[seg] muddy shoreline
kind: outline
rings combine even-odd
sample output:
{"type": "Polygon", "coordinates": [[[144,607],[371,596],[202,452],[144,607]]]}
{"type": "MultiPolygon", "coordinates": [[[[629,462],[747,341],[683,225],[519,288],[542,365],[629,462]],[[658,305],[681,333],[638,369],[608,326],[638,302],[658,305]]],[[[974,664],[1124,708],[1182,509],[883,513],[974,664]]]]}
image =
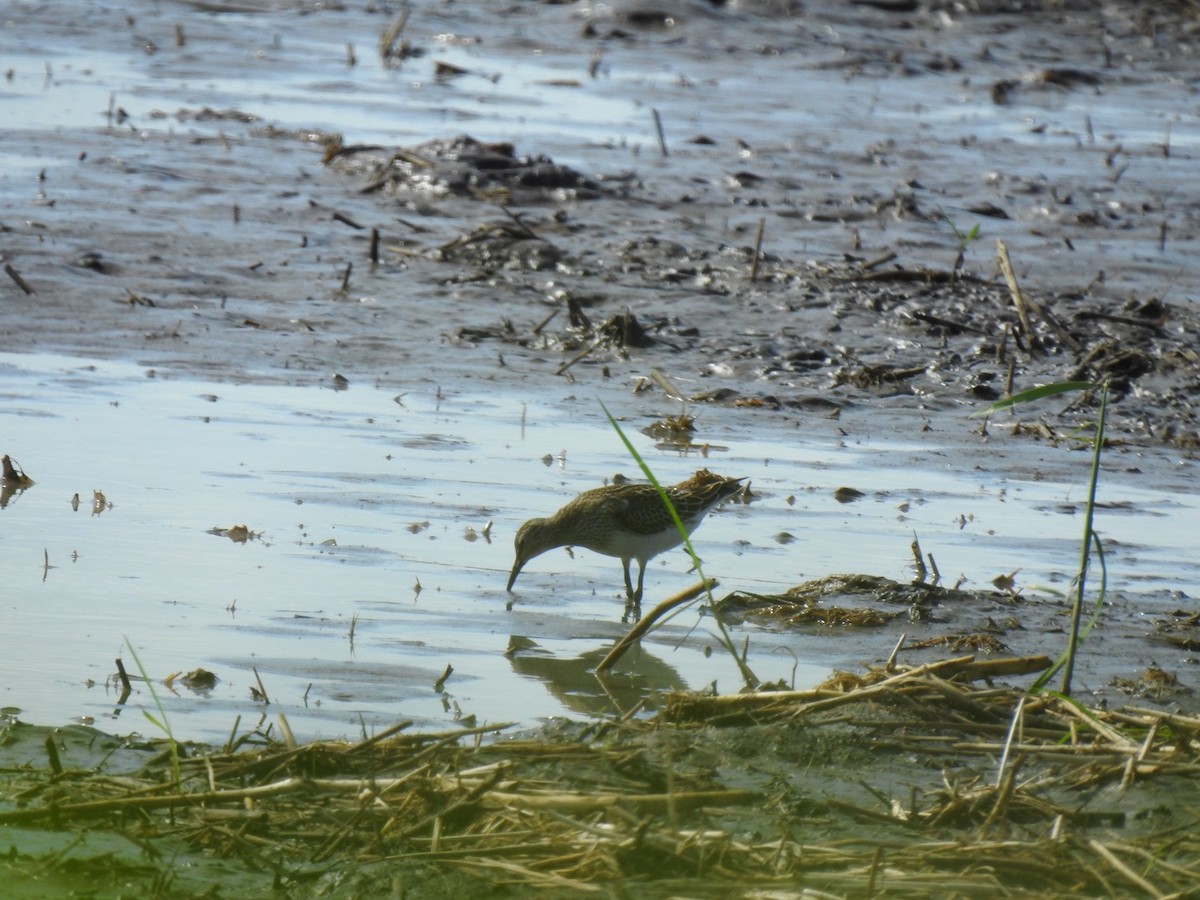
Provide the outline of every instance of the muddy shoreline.
{"type": "MultiPolygon", "coordinates": [[[[1021,44],[1023,13],[1001,8],[945,22],[936,6],[911,17],[855,6],[856,19],[817,3],[794,16],[771,4],[701,15],[703,4],[685,5],[668,23],[586,7],[555,8],[543,53],[584,21],[584,45],[614,69],[635,46],[675,54],[681,70],[712,46],[721,22],[743,28],[741,44],[724,47],[731,81],[753,66],[816,75],[832,60],[863,100],[898,75],[914,84],[953,81],[972,96],[1013,80],[998,107],[1045,143],[1025,170],[1026,151],[1002,130],[970,135],[956,122],[931,139],[903,133],[904,115],[871,118],[866,133],[894,127],[891,137],[848,153],[841,121],[766,136],[738,135],[735,115],[716,137],[675,124],[666,157],[656,147],[581,146],[564,158],[556,146],[442,134],[433,141],[346,148],[355,136],[280,126],[252,108],[184,107],[77,129],[10,133],[1,150],[39,160],[35,179],[7,182],[6,261],[34,294],[7,278],[6,348],[120,357],[227,378],[366,378],[403,384],[478,378],[508,390],[601,379],[653,393],[649,370],[663,369],[689,400],[794,411],[824,402],[937,416],[1048,380],[1111,380],[1116,396],[1111,426],[1129,440],[1193,449],[1198,439],[1195,274],[1185,263],[1198,226],[1180,174],[1194,157],[1194,131],[1164,123],[1162,142],[1138,142],[1097,133],[1085,110],[1109,92],[1173,88],[1177,54],[1194,24],[1178,11],[1133,5],[1126,18],[1052,5],[1039,13],[1054,52],[1021,44]],[[995,263],[997,240],[1004,240],[1033,311],[1024,324],[995,263]],[[1101,59],[1076,37],[1088,19],[1112,47],[1101,59]],[[790,37],[769,55],[756,43],[776,21],[790,37]],[[958,195],[942,164],[959,165],[972,187],[958,195]],[[822,27],[839,37],[813,56],[808,42],[822,27]],[[973,149],[965,160],[949,157],[952,142],[973,149]],[[593,344],[595,350],[568,370],[562,363],[593,344]]],[[[420,76],[435,55],[416,19],[409,25],[410,56],[393,63],[420,76]]],[[[149,9],[106,37],[117,42],[172,20],[149,9]]],[[[207,52],[199,34],[180,48],[157,47],[149,58],[207,52]]],[[[600,65],[593,82],[562,91],[615,90],[600,65]]],[[[721,102],[719,75],[712,83],[714,126],[721,102]]],[[[1086,407],[1061,419],[1067,428],[1087,419],[1086,407]]],[[[484,26],[467,17],[458,34],[484,26]]]]}

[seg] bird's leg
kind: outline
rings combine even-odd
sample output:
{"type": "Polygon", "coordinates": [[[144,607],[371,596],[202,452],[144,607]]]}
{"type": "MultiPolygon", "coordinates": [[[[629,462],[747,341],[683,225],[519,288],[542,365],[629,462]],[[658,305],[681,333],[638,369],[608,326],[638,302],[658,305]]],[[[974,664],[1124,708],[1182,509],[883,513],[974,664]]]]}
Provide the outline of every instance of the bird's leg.
{"type": "Polygon", "coordinates": [[[639,573],[636,591],[632,593],[631,597],[634,605],[640,608],[640,604],[643,594],[643,585],[646,565],[644,561],[639,560],[639,573]]]}
{"type": "Polygon", "coordinates": [[[642,591],[642,583],[644,576],[644,567],[640,568],[639,573],[638,586],[635,592],[631,579],[629,567],[630,559],[622,559],[626,592],[626,606],[621,620],[624,624],[631,621],[636,622],[641,618],[640,602],[642,591]]]}

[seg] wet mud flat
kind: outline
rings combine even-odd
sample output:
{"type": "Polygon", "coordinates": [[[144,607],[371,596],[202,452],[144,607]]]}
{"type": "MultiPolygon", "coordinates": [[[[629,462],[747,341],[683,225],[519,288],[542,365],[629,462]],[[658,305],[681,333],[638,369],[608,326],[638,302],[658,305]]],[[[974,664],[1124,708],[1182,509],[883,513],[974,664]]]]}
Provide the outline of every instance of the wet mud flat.
{"type": "MultiPolygon", "coordinates": [[[[645,376],[657,367],[673,378],[685,400],[785,411],[953,412],[1044,380],[1110,380],[1118,395],[1112,426],[1140,443],[1196,445],[1195,209],[1188,172],[1200,126],[1178,81],[1195,24],[1185,6],[1138,4],[1097,12],[1089,5],[989,6],[955,17],[947,7],[743,4],[725,10],[692,3],[655,8],[533,4],[504,24],[478,11],[387,17],[354,9],[198,7],[178,46],[164,40],[192,6],[108,18],[101,41],[147,59],[127,94],[112,90],[108,122],[8,133],[0,151],[26,165],[6,179],[7,347],[121,356],[226,378],[327,378],[331,372],[404,384],[482,377],[501,390],[568,382],[639,389],[641,402],[676,403],[645,376]],[[411,141],[380,143],[252,106],[165,105],[205,92],[188,80],[179,99],[168,82],[251,56],[267,61],[250,75],[283,93],[303,66],[333,67],[317,35],[340,26],[360,46],[401,23],[384,66],[422,121],[430,106],[491,131],[531,133],[518,142],[452,128],[411,141]],[[635,99],[636,126],[618,115],[595,126],[608,140],[503,124],[520,97],[505,93],[504,67],[532,54],[544,62],[543,79],[523,82],[535,110],[635,99]],[[1016,303],[995,262],[997,239],[1005,242],[1026,304],[1016,303]],[[566,79],[549,77],[583,53],[591,62],[566,79]],[[1132,118],[1129,104],[1153,95],[1155,114],[1132,118]],[[1130,136],[1100,130],[1122,111],[1130,136]],[[540,40],[518,45],[536,17],[540,40]],[[666,124],[660,150],[650,113],[666,124]]],[[[379,127],[378,97],[349,79],[361,66],[339,58],[341,103],[379,127]]],[[[47,104],[91,81],[37,70],[47,104]]],[[[30,11],[13,31],[68,42],[30,11]]],[[[24,87],[34,76],[25,63],[9,83],[24,87]]]]}
{"type": "MultiPolygon", "coordinates": [[[[1040,466],[1047,446],[1067,456],[1095,415],[1095,396],[979,428],[963,412],[1044,380],[1109,381],[1111,476],[1177,492],[1193,491],[1199,395],[1194,94],[1187,81],[1197,23],[1188,5],[1003,4],[965,12],[950,5],[765,4],[647,8],[527,4],[502,22],[482,10],[421,9],[404,23],[380,68],[434,86],[411,96],[420,124],[362,137],[335,121],[180,82],[258,59],[261,85],[302,83],[378,120],[397,109],[349,78],[348,43],[362,54],[400,18],[383,8],[151,6],[128,13],[99,9],[92,36],[129,64],[108,116],[100,105],[69,127],[25,127],[0,137],[0,153],[21,163],[3,180],[4,348],[118,358],[219,381],[376,383],[412,390],[486,389],[566,398],[590,390],[633,418],[718,408],[750,430],[788,431],[835,416],[841,427],[909,437],[930,428],[956,435],[960,466],[1040,466]],[[504,125],[523,109],[503,74],[534,51],[545,70],[527,84],[551,110],[637,96],[636,118],[615,117],[584,137],[544,124],[504,125]],[[1015,271],[1007,282],[994,266],[1001,239],[1015,271]]],[[[1017,693],[919,667],[867,712],[843,716],[826,692],[682,713],[682,698],[651,727],[593,722],[511,745],[467,733],[378,740],[363,747],[273,746],[246,760],[199,748],[226,777],[268,786],[256,809],[211,780],[176,791],[158,744],[132,748],[141,782],[100,785],[128,793],[168,784],[195,818],[174,833],[185,855],[238,862],[204,870],[230,890],[282,888],[295,895],[367,895],[396,880],[437,897],[480,882],[517,895],[532,884],[563,895],[603,885],[649,892],[809,884],[846,896],[891,887],[920,894],[951,869],[962,894],[1186,891],[1197,866],[1188,834],[1196,701],[1175,679],[1192,655],[1189,583],[1179,586],[1173,661],[1162,671],[1139,644],[1140,698],[1126,712],[1039,705],[1025,722],[1017,693]],[[281,835],[277,819],[302,829],[301,812],[263,798],[293,790],[330,790],[319,846],[281,835]],[[599,761],[591,784],[565,782],[561,759],[599,761]],[[949,709],[953,723],[898,721],[915,709],[949,709]],[[225,822],[203,813],[230,799],[241,805],[225,822]],[[1046,747],[1059,740],[1081,756],[1063,762],[1046,747]],[[567,799],[519,798],[531,785],[567,799]],[[399,801],[372,782],[395,777],[399,801]],[[853,798],[832,803],[831,777],[853,798]],[[1063,872],[1063,847],[1080,866],[1063,872]]],[[[31,815],[13,871],[27,878],[94,877],[115,857],[36,843],[102,815],[111,835],[139,835],[117,793],[95,808],[31,815]]],[[[27,51],[8,82],[21,88],[36,76],[50,103],[103,76],[43,65],[27,51]]],[[[67,775],[13,784],[2,816],[87,801],[63,794],[67,775]]],[[[22,5],[18,31],[30,47],[78,47],[82,34],[22,5]]],[[[108,874],[195,894],[208,890],[171,867],[139,859],[108,874]]],[[[44,741],[117,750],[114,738],[37,734],[19,764],[45,766],[44,741]]]]}

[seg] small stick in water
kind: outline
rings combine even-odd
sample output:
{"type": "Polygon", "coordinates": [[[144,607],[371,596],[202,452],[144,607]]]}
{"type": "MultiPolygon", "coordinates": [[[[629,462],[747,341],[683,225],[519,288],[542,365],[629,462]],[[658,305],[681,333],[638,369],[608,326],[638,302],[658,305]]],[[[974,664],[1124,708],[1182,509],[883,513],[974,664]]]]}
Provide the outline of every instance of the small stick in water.
{"type": "Polygon", "coordinates": [[[51,770],[56,775],[62,774],[63,769],[53,735],[46,737],[45,744],[51,770]]]}
{"type": "Polygon", "coordinates": [[[665,158],[669,156],[669,152],[666,144],[664,132],[660,115],[657,109],[652,109],[653,116],[657,133],[661,154],[665,158]]]}
{"type": "Polygon", "coordinates": [[[122,685],[123,690],[127,695],[131,690],[131,684],[127,673],[124,667],[123,662],[119,657],[115,661],[117,668],[119,677],[122,685]]]}
{"type": "Polygon", "coordinates": [[[750,280],[753,284],[757,280],[763,239],[765,226],[765,217],[761,217],[758,224],[753,257],[750,275],[750,280]]]}
{"type": "Polygon", "coordinates": [[[4,271],[25,294],[31,295],[37,292],[28,284],[14,267],[10,264],[6,263],[4,267],[4,271]]]}

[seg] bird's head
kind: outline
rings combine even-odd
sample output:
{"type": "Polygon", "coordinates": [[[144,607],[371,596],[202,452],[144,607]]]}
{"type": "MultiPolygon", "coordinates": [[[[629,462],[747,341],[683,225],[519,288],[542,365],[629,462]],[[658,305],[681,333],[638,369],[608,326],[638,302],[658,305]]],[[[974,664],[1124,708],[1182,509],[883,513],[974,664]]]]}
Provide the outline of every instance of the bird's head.
{"type": "Polygon", "coordinates": [[[506,589],[510,592],[523,566],[530,560],[557,545],[550,540],[545,519],[535,518],[524,523],[518,531],[514,539],[515,553],[515,559],[506,589]]]}

